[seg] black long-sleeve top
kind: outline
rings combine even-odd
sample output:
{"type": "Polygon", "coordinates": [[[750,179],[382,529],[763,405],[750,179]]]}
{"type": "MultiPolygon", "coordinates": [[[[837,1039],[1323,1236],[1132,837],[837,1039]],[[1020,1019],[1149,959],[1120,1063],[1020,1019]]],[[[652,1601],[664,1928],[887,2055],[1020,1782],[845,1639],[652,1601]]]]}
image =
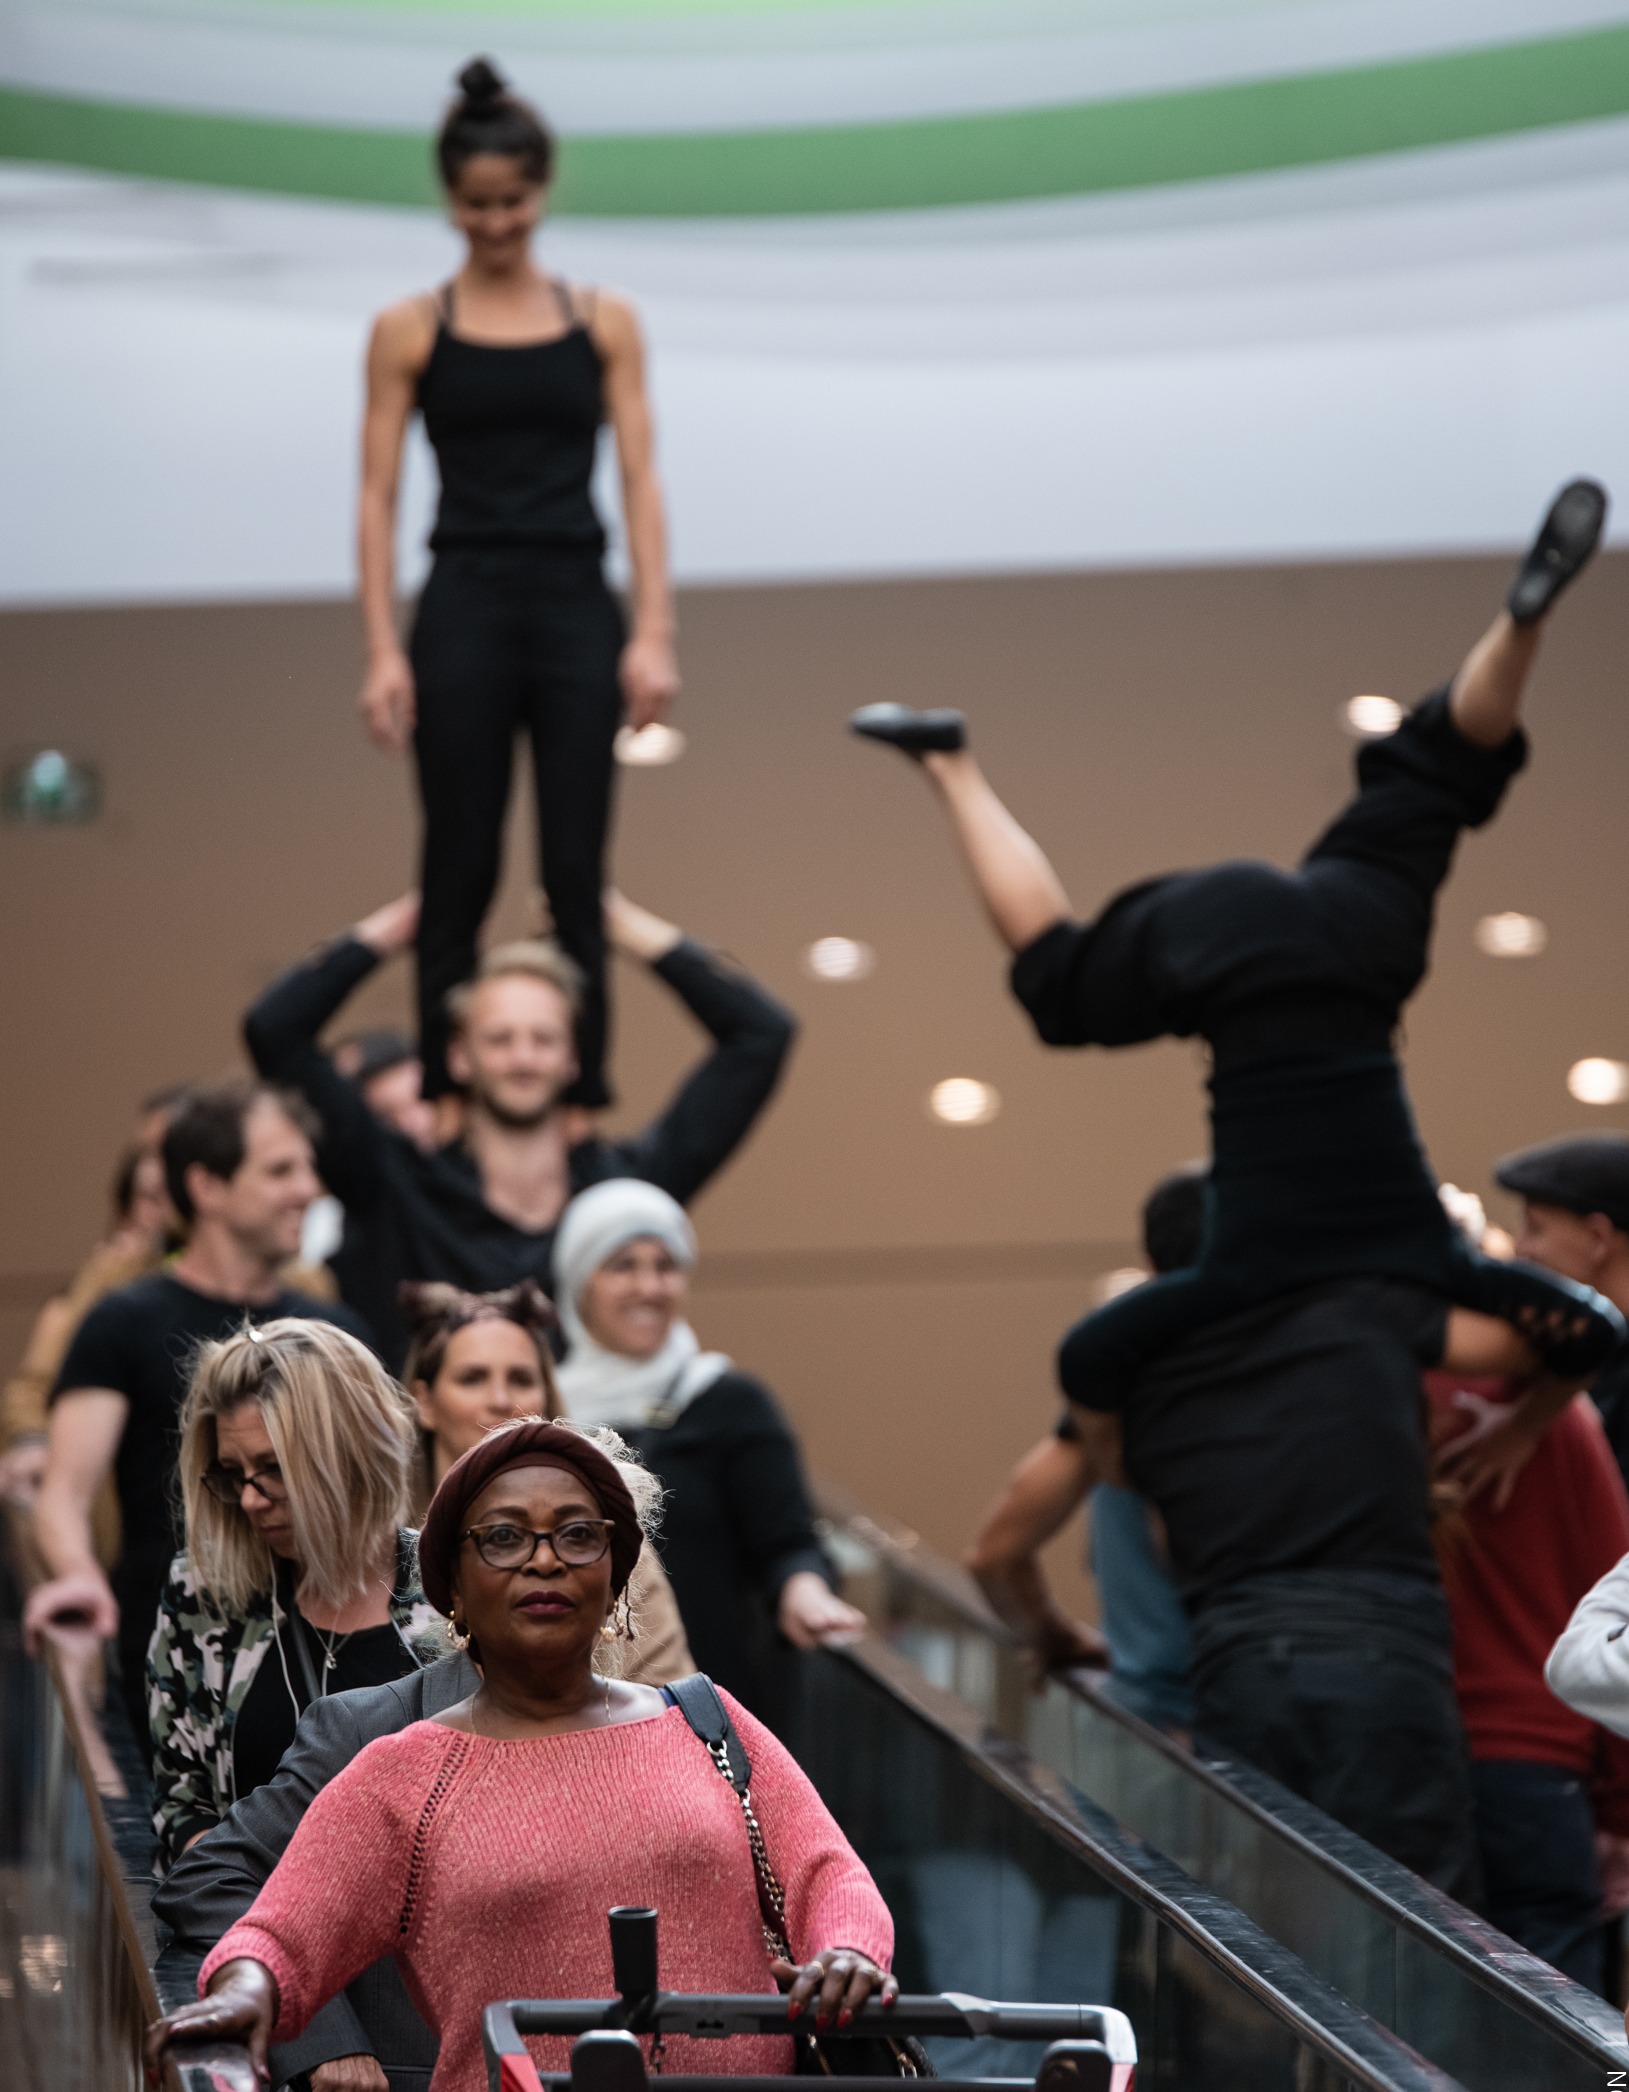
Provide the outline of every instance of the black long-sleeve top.
{"type": "MultiPolygon", "coordinates": [[[[348,933],[271,984],[246,1015],[243,1035],[261,1075],[302,1093],[321,1119],[317,1159],[324,1182],[346,1208],[345,1238],[333,1264],[343,1299],[366,1316],[388,1365],[400,1372],[409,1336],[396,1297],[407,1279],[442,1280],[476,1292],[504,1288],[531,1276],[551,1291],[555,1223],[537,1231],[521,1228],[486,1204],[475,1160],[461,1140],[427,1153],[371,1113],[357,1085],[339,1073],[318,1043],[319,1033],[380,960],[370,948],[348,933]]],[[[620,1140],[587,1139],[568,1150],[570,1192],[625,1175],[658,1184],[683,1204],[695,1196],[741,1143],[775,1088],[795,1033],[794,1019],[764,989],[685,938],[653,967],[715,1040],[714,1050],[684,1081],[666,1109],[642,1131],[620,1140]]]]}
{"type": "Polygon", "coordinates": [[[786,1660],[792,1653],[774,1625],[781,1589],[793,1574],[809,1569],[835,1587],[836,1573],[819,1540],[798,1446],[786,1418],[768,1387],[740,1371],[726,1372],[688,1405],[671,1425],[623,1433],[668,1492],[658,1542],[697,1666],[773,1727],[790,1692],[786,1660]]]}

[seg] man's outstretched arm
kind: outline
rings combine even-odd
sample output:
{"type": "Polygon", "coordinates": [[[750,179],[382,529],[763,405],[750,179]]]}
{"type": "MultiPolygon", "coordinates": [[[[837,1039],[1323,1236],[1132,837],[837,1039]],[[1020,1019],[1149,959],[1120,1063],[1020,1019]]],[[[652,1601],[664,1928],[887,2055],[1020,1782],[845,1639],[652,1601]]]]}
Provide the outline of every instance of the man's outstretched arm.
{"type": "Polygon", "coordinates": [[[1061,1529],[1104,1475],[1097,1427],[1117,1433],[1118,1419],[1092,1416],[1089,1433],[1052,1434],[1030,1450],[1017,1465],[1000,1497],[987,1515],[967,1555],[966,1564],[999,1617],[1031,1646],[1045,1670],[1107,1663],[1107,1645],[1097,1630],[1068,1616],[1048,1587],[1038,1557],[1039,1549],[1061,1529]]]}
{"type": "Polygon", "coordinates": [[[318,1166],[326,1184],[348,1207],[362,1208],[370,1201],[378,1186],[378,1144],[384,1135],[356,1085],[338,1072],[318,1042],[321,1032],[355,990],[384,959],[411,946],[417,930],[418,896],[411,893],[371,914],[273,982],[247,1011],[243,1024],[244,1039],[258,1072],[268,1081],[299,1091],[319,1115],[318,1166]]]}
{"type": "Polygon", "coordinates": [[[626,1173],[658,1184],[683,1203],[692,1198],[740,1145],[774,1091],[796,1034],[796,1019],[763,988],[667,922],[613,892],[606,895],[606,926],[614,948],[646,963],[678,995],[715,1041],[714,1051],[685,1080],[664,1113],[636,1136],[613,1144],[613,1153],[626,1173]]]}

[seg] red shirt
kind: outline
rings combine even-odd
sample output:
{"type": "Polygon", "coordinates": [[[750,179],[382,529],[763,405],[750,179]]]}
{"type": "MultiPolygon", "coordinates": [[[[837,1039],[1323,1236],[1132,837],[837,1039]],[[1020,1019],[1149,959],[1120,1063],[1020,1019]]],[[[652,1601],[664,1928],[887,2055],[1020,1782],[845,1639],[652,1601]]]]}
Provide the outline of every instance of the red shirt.
{"type": "MultiPolygon", "coordinates": [[[[1490,1492],[1478,1497],[1460,1518],[1444,1522],[1440,1551],[1453,1619],[1456,1690],[1473,1760],[1525,1760],[1561,1765],[1589,1777],[1599,1828],[1629,1835],[1629,1745],[1572,1710],[1549,1692],[1542,1667],[1582,1596],[1629,1551],[1629,1498],[1594,1405],[1580,1395],[1556,1418],[1521,1472],[1504,1511],[1493,1511],[1490,1492]]],[[[1438,1438],[1457,1436],[1449,1424],[1454,1394],[1461,1389],[1491,1400],[1506,1399],[1505,1383],[1432,1372],[1425,1376],[1438,1438]]]]}

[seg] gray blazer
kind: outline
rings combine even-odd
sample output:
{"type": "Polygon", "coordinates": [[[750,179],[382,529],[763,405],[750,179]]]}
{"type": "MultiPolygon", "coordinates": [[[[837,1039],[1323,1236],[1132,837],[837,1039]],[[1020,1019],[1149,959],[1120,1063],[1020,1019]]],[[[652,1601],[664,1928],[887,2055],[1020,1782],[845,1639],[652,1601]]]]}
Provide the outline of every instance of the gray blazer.
{"type": "MultiPolygon", "coordinates": [[[[478,1689],[480,1676],[464,1654],[456,1654],[397,1681],[316,1700],[306,1711],[274,1777],[234,1804],[223,1820],[183,1855],[153,1896],[152,1909],[176,1935],[159,1958],[155,1976],[167,2009],[195,1995],[197,1971],[205,1955],[249,1908],[281,1858],[314,1795],[369,1743],[451,1707],[478,1689]]],[[[411,2002],[393,1958],[375,1963],[317,2014],[299,2040],[271,2051],[273,2082],[276,2086],[339,2057],[370,2052],[381,2062],[393,2092],[426,2092],[437,2054],[437,2041],[411,2002]]]]}

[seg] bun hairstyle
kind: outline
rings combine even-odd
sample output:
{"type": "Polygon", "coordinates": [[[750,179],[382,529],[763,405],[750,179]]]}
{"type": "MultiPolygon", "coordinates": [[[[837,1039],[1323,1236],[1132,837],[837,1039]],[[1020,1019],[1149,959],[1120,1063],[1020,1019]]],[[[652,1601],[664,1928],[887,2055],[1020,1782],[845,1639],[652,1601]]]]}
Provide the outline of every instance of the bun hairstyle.
{"type": "Polygon", "coordinates": [[[442,1282],[406,1282],[397,1294],[411,1331],[411,1344],[402,1379],[410,1386],[419,1381],[434,1386],[452,1339],[463,1328],[478,1321],[507,1320],[519,1326],[534,1342],[544,1383],[546,1410],[552,1414],[556,1407],[550,1337],[559,1322],[552,1303],[535,1280],[527,1279],[510,1288],[476,1295],[442,1282]]]}
{"type": "Polygon", "coordinates": [[[512,92],[504,76],[490,60],[479,56],[466,65],[457,78],[461,96],[448,110],[437,140],[437,162],[444,187],[453,190],[466,163],[481,154],[516,158],[528,183],[546,184],[554,170],[555,137],[537,110],[512,92]]]}

